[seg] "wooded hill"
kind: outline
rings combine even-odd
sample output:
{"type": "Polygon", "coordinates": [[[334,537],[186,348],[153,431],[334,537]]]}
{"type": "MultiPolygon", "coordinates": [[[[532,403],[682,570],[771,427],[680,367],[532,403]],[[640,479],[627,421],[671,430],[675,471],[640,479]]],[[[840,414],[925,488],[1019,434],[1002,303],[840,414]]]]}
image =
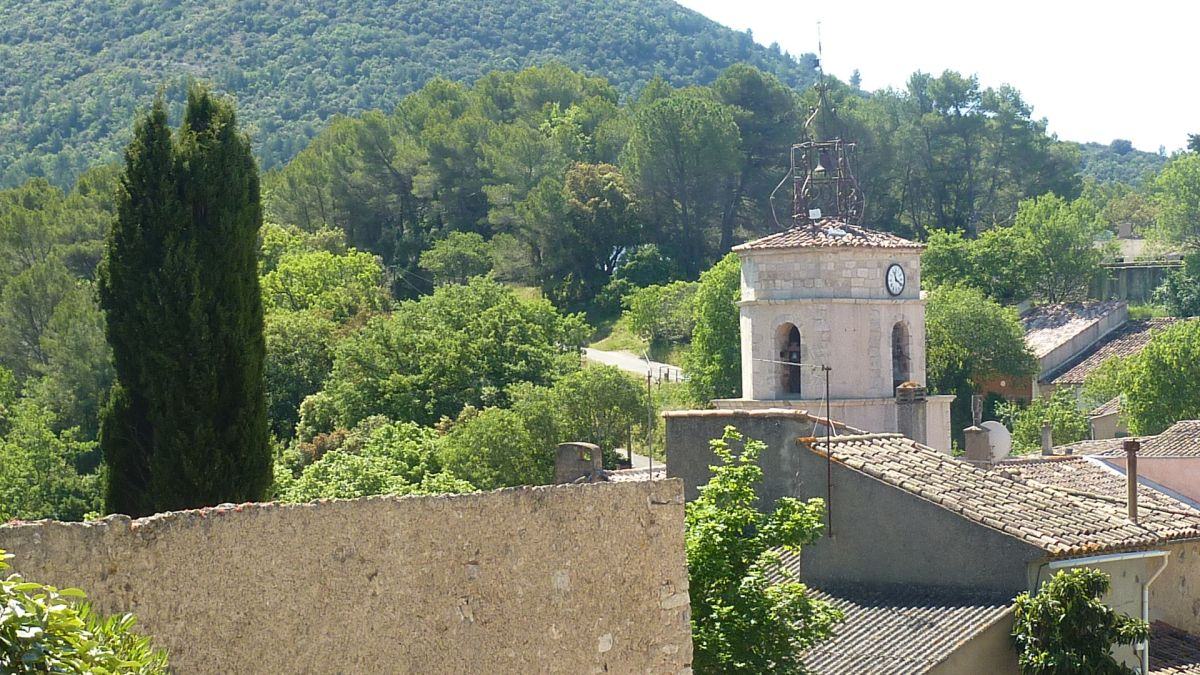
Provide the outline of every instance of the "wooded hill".
{"type": "Polygon", "coordinates": [[[187,76],[202,78],[237,98],[242,126],[252,136],[262,166],[269,169],[293,157],[335,114],[351,114],[375,108],[390,112],[402,97],[436,76],[469,83],[495,69],[514,70],[552,60],[607,79],[623,94],[635,93],[657,74],[676,85],[710,83],[727,65],[748,62],[798,88],[815,81],[812,55],[797,58],[754,43],[750,35],[733,31],[669,0],[323,0],[306,4],[279,0],[189,0],[97,2],[0,0],[0,62],[11,67],[0,68],[0,187],[16,186],[30,176],[43,176],[65,188],[91,163],[114,160],[128,138],[133,112],[165,86],[168,101],[181,101],[187,76]]]}

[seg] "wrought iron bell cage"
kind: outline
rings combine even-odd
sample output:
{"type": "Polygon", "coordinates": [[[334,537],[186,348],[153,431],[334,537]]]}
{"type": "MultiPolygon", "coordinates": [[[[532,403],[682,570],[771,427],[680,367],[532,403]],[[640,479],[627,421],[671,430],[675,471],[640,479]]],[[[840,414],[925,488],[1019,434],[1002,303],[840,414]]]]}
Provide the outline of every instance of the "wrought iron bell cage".
{"type": "Polygon", "coordinates": [[[794,183],[793,221],[796,225],[814,222],[822,218],[834,218],[850,224],[861,224],[865,205],[865,199],[853,171],[857,144],[836,139],[821,141],[807,141],[793,145],[791,149],[791,173],[794,183]]]}

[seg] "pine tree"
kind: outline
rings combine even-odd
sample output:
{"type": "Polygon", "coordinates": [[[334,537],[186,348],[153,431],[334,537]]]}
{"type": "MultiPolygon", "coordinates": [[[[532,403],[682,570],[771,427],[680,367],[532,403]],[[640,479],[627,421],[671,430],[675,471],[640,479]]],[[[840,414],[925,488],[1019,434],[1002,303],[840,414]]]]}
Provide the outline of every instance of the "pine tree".
{"type": "Polygon", "coordinates": [[[264,347],[261,298],[256,270],[257,235],[262,220],[257,169],[247,138],[238,132],[233,105],[194,85],[189,93],[183,124],[174,138],[168,126],[165,105],[161,99],[137,122],[118,196],[118,218],[109,234],[99,274],[100,303],[106,311],[108,338],[113,348],[117,379],[102,418],[101,443],[108,464],[107,509],[136,516],[160,511],[260,499],[271,483],[271,466],[263,380],[264,347]]]}

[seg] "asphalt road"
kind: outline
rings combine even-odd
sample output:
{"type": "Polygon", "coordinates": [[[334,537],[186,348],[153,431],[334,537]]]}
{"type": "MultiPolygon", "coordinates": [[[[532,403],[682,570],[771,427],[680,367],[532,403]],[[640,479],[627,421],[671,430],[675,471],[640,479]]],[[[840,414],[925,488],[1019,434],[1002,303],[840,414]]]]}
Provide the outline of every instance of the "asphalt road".
{"type": "Polygon", "coordinates": [[[584,348],[585,358],[590,362],[612,365],[622,370],[644,378],[649,371],[654,382],[665,381],[674,382],[686,379],[684,372],[679,367],[654,361],[647,361],[644,357],[625,351],[607,351],[589,348],[584,348]]]}

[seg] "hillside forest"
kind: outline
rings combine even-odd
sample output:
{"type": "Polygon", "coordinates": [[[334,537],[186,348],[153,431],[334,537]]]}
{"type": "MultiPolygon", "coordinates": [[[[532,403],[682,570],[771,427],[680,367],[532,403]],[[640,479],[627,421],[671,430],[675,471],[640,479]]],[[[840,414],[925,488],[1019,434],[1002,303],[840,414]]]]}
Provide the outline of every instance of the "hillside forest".
{"type": "MultiPolygon", "coordinates": [[[[274,479],[265,497],[299,501],[323,497],[482,489],[549,481],[554,443],[569,439],[648,452],[662,445],[649,406],[703,405],[713,396],[737,396],[737,260],[726,255],[732,245],[783,227],[788,196],[772,210],[771,196],[817,95],[748,64],[732,64],[705,85],[675,86],[655,76],[627,94],[607,79],[551,63],[521,70],[495,70],[467,84],[438,77],[399,99],[394,108],[338,115],[289,161],[263,173],[256,264],[263,316],[265,397],[274,479]],[[625,329],[652,343],[675,344],[692,380],[651,390],[615,369],[583,365],[578,348],[625,329]]],[[[817,133],[841,135],[859,142],[859,176],[868,197],[866,224],[927,242],[924,283],[930,291],[930,387],[960,393],[990,373],[1028,367],[1028,354],[1013,345],[1014,302],[1079,300],[1105,251],[1092,245],[1126,222],[1186,248],[1195,241],[1200,155],[1190,151],[1099,180],[1080,176],[1080,146],[1051,137],[1017,90],[983,88],[973,76],[915,73],[904,89],[868,93],[834,80],[830,92],[837,114],[821,116],[817,133]]],[[[0,195],[0,518],[79,518],[105,510],[98,421],[114,390],[113,357],[97,295],[97,267],[129,178],[123,164],[93,165],[66,189],[36,177],[0,195]]],[[[1173,301],[1185,304],[1196,279],[1180,275],[1173,301]]],[[[162,108],[183,105],[164,89],[162,108]]],[[[258,148],[271,133],[252,127],[258,148]]]]}

